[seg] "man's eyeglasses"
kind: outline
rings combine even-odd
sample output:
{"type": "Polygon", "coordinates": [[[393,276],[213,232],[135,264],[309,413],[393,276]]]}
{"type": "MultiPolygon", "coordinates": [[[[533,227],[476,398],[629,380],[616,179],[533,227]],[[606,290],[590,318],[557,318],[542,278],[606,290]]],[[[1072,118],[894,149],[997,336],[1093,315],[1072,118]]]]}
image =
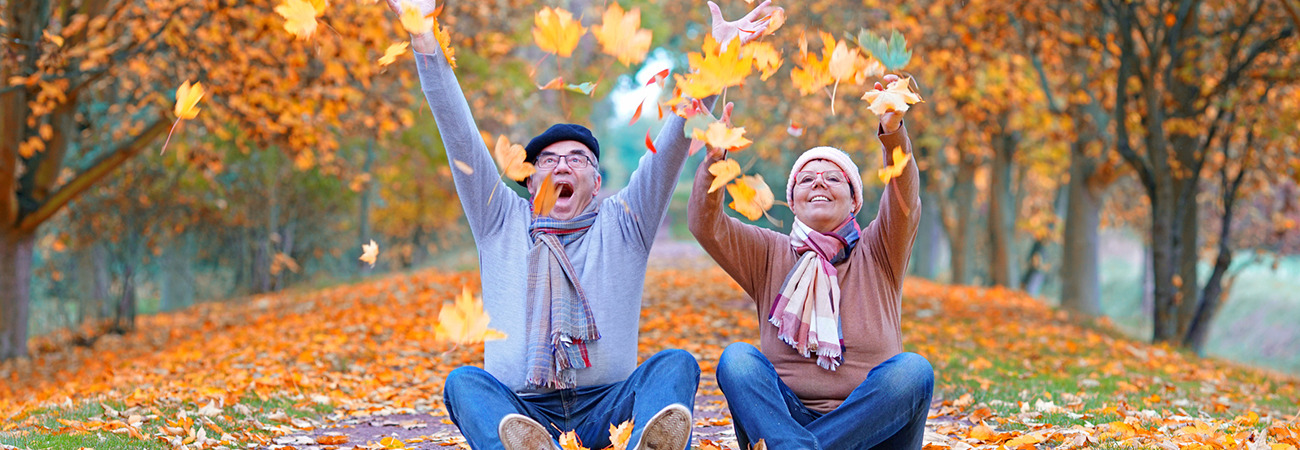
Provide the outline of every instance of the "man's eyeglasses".
{"type": "Polygon", "coordinates": [[[572,154],[563,156],[550,154],[544,154],[539,156],[535,164],[538,169],[547,170],[551,170],[558,166],[560,161],[564,160],[569,168],[574,169],[583,169],[593,164],[587,156],[580,154],[572,154]]]}
{"type": "Polygon", "coordinates": [[[819,172],[809,171],[801,171],[796,174],[796,185],[800,187],[807,188],[812,186],[816,181],[818,177],[822,178],[827,186],[836,186],[844,183],[848,180],[846,174],[841,170],[828,170],[819,172]]]}

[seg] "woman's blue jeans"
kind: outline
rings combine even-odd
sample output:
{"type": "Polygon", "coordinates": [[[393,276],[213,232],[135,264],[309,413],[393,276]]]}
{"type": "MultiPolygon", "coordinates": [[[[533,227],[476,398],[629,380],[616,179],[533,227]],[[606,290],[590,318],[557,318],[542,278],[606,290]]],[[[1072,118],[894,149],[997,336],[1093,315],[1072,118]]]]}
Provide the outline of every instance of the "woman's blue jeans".
{"type": "Polygon", "coordinates": [[[646,422],[663,408],[674,403],[681,404],[692,411],[700,373],[698,363],[689,352],[673,349],[656,353],[635,369],[628,379],[617,383],[560,390],[540,395],[520,396],[481,368],[466,366],[455,369],[448,375],[444,390],[444,403],[451,419],[473,449],[503,449],[497,426],[505,415],[516,413],[531,417],[548,430],[555,440],[564,432],[575,431],[583,446],[589,448],[604,448],[610,446],[609,427],[631,419],[635,425],[629,443],[638,442],[646,422]]]}
{"type": "Polygon", "coordinates": [[[808,409],[779,377],[770,361],[752,344],[738,342],[730,345],[724,350],[717,368],[717,380],[730,409],[740,449],[747,449],[761,438],[769,449],[787,450],[804,449],[921,449],[933,387],[933,369],[925,358],[914,353],[900,353],[873,368],[864,382],[856,388],[840,406],[830,412],[822,413],[808,409]]]}

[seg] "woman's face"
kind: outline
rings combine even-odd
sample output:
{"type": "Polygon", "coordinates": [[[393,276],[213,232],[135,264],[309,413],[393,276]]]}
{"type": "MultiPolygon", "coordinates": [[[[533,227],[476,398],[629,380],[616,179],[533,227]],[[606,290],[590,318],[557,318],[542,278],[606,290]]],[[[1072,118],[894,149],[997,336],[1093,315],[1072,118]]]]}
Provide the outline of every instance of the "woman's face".
{"type": "Polygon", "coordinates": [[[844,173],[838,165],[822,158],[807,162],[796,176],[792,198],[793,202],[791,208],[795,215],[801,222],[818,231],[831,234],[851,213],[855,205],[850,186],[848,174],[844,173]]]}

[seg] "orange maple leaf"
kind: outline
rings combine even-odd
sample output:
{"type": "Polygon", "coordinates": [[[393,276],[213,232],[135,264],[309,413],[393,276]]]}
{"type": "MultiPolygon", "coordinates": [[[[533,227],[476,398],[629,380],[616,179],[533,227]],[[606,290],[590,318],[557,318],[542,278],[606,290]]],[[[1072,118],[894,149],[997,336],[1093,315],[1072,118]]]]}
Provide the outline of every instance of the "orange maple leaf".
{"type": "Polygon", "coordinates": [[[396,58],[404,54],[409,46],[409,42],[400,42],[389,46],[385,51],[384,55],[378,59],[378,63],[382,66],[386,66],[395,62],[396,58]]]}
{"type": "Polygon", "coordinates": [[[546,7],[536,13],[535,18],[535,24],[532,33],[536,44],[544,51],[555,54],[560,57],[567,57],[571,55],[579,40],[586,30],[578,21],[574,20],[572,15],[567,9],[546,7]]]}
{"type": "Polygon", "coordinates": [[[305,0],[285,0],[285,2],[274,8],[274,11],[286,19],[284,29],[297,37],[304,38],[310,37],[314,32],[317,26],[316,17],[320,15],[313,3],[305,0]]]}
{"type": "Polygon", "coordinates": [[[628,447],[631,433],[633,429],[633,420],[627,420],[617,426],[610,424],[609,435],[613,450],[626,450],[628,447]]]}
{"type": "Polygon", "coordinates": [[[450,305],[444,304],[439,311],[438,320],[434,330],[437,339],[461,344],[471,344],[489,340],[504,339],[506,335],[496,330],[488,328],[490,317],[482,308],[482,299],[472,295],[468,286],[463,286],[461,295],[450,305]]]}
{"type": "Polygon", "coordinates": [[[187,79],[177,90],[174,111],[175,115],[180,119],[194,119],[197,115],[199,110],[196,106],[204,95],[204,89],[201,82],[195,82],[192,86],[187,79]]]}
{"type": "Polygon", "coordinates": [[[732,180],[741,175],[742,171],[738,163],[732,159],[725,159],[711,164],[708,169],[715,177],[707,193],[712,193],[724,186],[732,180]]]}
{"type": "Polygon", "coordinates": [[[441,49],[450,67],[454,69],[457,68],[455,50],[450,45],[451,40],[450,38],[449,31],[445,28],[435,19],[433,22],[432,28],[436,39],[439,43],[441,49]]]}
{"type": "Polygon", "coordinates": [[[753,70],[753,56],[742,52],[737,38],[723,51],[719,51],[720,45],[711,37],[707,37],[703,45],[702,53],[690,53],[688,57],[690,67],[697,71],[684,77],[674,76],[683,95],[698,99],[721,93],[727,87],[740,85],[753,70]]]}
{"type": "Polygon", "coordinates": [[[800,66],[791,70],[791,79],[802,95],[809,95],[831,84],[834,80],[829,73],[828,62],[814,54],[804,52],[801,56],[800,66]]]}
{"type": "Polygon", "coordinates": [[[883,183],[888,184],[890,180],[901,175],[907,166],[912,154],[904,152],[901,146],[895,148],[892,153],[892,160],[895,162],[891,165],[887,165],[883,168],[878,170],[878,174],[883,183]]]}
{"type": "Polygon", "coordinates": [[[734,200],[728,206],[752,221],[762,217],[765,212],[771,208],[774,203],[774,195],[763,179],[761,175],[745,175],[727,186],[727,190],[734,200]]]}
{"type": "Polygon", "coordinates": [[[547,216],[553,208],[558,198],[559,193],[552,181],[552,174],[547,174],[535,194],[532,202],[533,210],[533,214],[539,216],[547,216]]]}
{"type": "Polygon", "coordinates": [[[605,53],[615,57],[622,63],[629,66],[643,61],[650,48],[652,37],[652,31],[640,28],[640,8],[633,8],[626,13],[618,3],[611,2],[603,16],[603,25],[592,25],[591,30],[605,53]]]}
{"type": "Polygon", "coordinates": [[[911,77],[893,81],[885,90],[869,90],[861,98],[870,102],[869,109],[879,116],[891,111],[904,112],[908,110],[910,104],[914,104],[922,101],[921,97],[910,89],[911,77]]]}
{"type": "Polygon", "coordinates": [[[571,430],[562,434],[559,438],[559,442],[561,450],[590,450],[581,445],[580,439],[576,436],[576,432],[571,430]]]}
{"type": "Polygon", "coordinates": [[[378,245],[371,239],[369,244],[363,244],[363,253],[358,259],[369,264],[373,268],[376,262],[378,251],[378,245]]]}
{"type": "Polygon", "coordinates": [[[731,150],[735,150],[742,149],[752,144],[752,141],[743,137],[745,130],[743,127],[739,127],[731,128],[721,121],[711,122],[706,130],[693,129],[693,138],[702,141],[715,148],[731,150]]]}
{"type": "Polygon", "coordinates": [[[777,71],[783,62],[780,54],[771,43],[755,41],[745,45],[741,51],[753,59],[754,67],[760,71],[761,75],[761,81],[765,81],[777,71]]]}
{"type": "Polygon", "coordinates": [[[526,154],[524,147],[518,144],[513,144],[507,139],[505,135],[501,135],[498,139],[494,148],[493,155],[498,165],[506,176],[511,179],[517,181],[521,181],[534,174],[536,170],[532,164],[525,162],[526,154]]]}
{"type": "Polygon", "coordinates": [[[402,12],[400,16],[400,21],[404,29],[414,35],[418,35],[427,33],[433,30],[435,20],[431,17],[427,16],[421,12],[417,6],[409,2],[403,1],[401,6],[402,12]]]}

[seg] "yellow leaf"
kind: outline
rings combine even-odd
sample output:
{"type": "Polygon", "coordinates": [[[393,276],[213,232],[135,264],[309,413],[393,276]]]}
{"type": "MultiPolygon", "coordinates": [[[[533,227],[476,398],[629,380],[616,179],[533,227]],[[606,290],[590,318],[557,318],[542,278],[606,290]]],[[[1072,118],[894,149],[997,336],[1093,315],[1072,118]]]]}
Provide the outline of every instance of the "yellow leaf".
{"type": "Polygon", "coordinates": [[[811,53],[805,53],[799,66],[791,70],[791,79],[802,95],[808,95],[814,93],[830,84],[833,80],[830,74],[826,61],[811,53]]]}
{"type": "Polygon", "coordinates": [[[311,3],[315,11],[315,15],[318,17],[322,15],[329,3],[328,0],[310,0],[311,3]]]}
{"type": "Polygon", "coordinates": [[[401,6],[402,12],[400,16],[400,21],[404,29],[414,35],[418,35],[431,32],[434,26],[434,19],[423,14],[417,6],[409,2],[403,1],[401,6]]]}
{"type": "Polygon", "coordinates": [[[506,176],[511,179],[517,181],[522,181],[535,173],[535,168],[531,163],[525,162],[526,154],[524,147],[518,144],[511,144],[503,134],[499,138],[493,151],[493,155],[499,167],[501,167],[506,176]]]}
{"type": "Polygon", "coordinates": [[[701,53],[689,53],[688,58],[691,68],[696,71],[686,76],[674,75],[682,94],[691,98],[702,99],[711,95],[718,94],[727,87],[740,85],[753,70],[753,55],[742,51],[737,38],[723,51],[719,51],[720,45],[711,37],[706,37],[701,53]]]}
{"type": "Polygon", "coordinates": [[[968,437],[983,442],[989,441],[997,436],[997,433],[989,427],[983,423],[980,423],[970,429],[968,433],[968,437]]]}
{"type": "Polygon", "coordinates": [[[618,3],[611,2],[603,16],[603,24],[591,26],[592,33],[600,44],[605,53],[615,57],[622,63],[629,66],[643,61],[649,50],[652,38],[651,30],[640,29],[640,13],[639,8],[634,8],[625,13],[618,3]]]}
{"type": "Polygon", "coordinates": [[[890,180],[901,175],[907,166],[912,154],[904,152],[901,146],[894,149],[892,155],[893,165],[887,165],[883,168],[878,170],[878,174],[883,183],[888,184],[890,180]]]}
{"type": "Polygon", "coordinates": [[[374,267],[377,258],[378,250],[377,244],[371,239],[369,244],[363,244],[363,253],[359,259],[364,262],[369,263],[371,267],[374,267]]]}
{"type": "Polygon", "coordinates": [[[742,171],[738,163],[732,159],[725,159],[711,164],[708,169],[715,177],[707,192],[712,193],[740,175],[742,171]]]}
{"type": "Polygon", "coordinates": [[[1019,448],[1023,446],[1029,446],[1033,449],[1033,444],[1037,444],[1043,442],[1047,439],[1048,433],[1040,431],[1019,436],[1008,441],[1004,445],[1008,448],[1019,448]]]}
{"type": "Polygon", "coordinates": [[[285,0],[285,2],[274,8],[274,11],[286,19],[284,29],[297,37],[304,38],[310,37],[314,32],[317,26],[316,18],[318,15],[317,10],[313,4],[305,0],[285,0]]]}
{"type": "Polygon", "coordinates": [[[461,295],[450,305],[444,304],[439,311],[438,320],[434,330],[436,339],[462,344],[470,344],[505,338],[505,334],[493,329],[487,328],[491,317],[483,310],[481,298],[473,296],[468,286],[463,286],[461,295]]]}
{"type": "Polygon", "coordinates": [[[618,426],[610,425],[610,440],[614,450],[626,450],[629,444],[630,436],[633,429],[633,420],[627,420],[618,426]]]}
{"type": "Polygon", "coordinates": [[[852,79],[857,70],[858,49],[849,50],[844,41],[838,41],[834,46],[828,64],[828,70],[832,78],[841,81],[847,79],[852,79]]]}
{"type": "Polygon", "coordinates": [[[582,446],[576,434],[576,432],[571,430],[562,434],[559,439],[560,446],[562,450],[588,450],[587,448],[582,446]]]}
{"type": "Polygon", "coordinates": [[[200,81],[191,85],[187,79],[177,90],[176,95],[176,103],[174,108],[174,112],[177,117],[181,119],[194,119],[200,110],[196,106],[204,94],[204,89],[200,81]]]}
{"type": "Polygon", "coordinates": [[[546,7],[535,14],[535,23],[532,33],[536,43],[543,51],[555,54],[560,57],[567,57],[571,55],[580,38],[584,34],[586,29],[580,25],[566,9],[546,7]]]}
{"type": "Polygon", "coordinates": [[[753,59],[754,68],[761,72],[761,80],[765,81],[779,69],[783,62],[780,54],[771,43],[756,41],[745,45],[742,49],[743,52],[753,59]]]}
{"type": "Polygon", "coordinates": [[[552,175],[548,173],[538,188],[532,202],[533,208],[533,214],[539,216],[545,216],[549,214],[558,199],[559,193],[552,181],[552,175]]]}
{"type": "Polygon", "coordinates": [[[455,69],[457,67],[455,54],[455,50],[450,45],[451,40],[450,38],[449,31],[440,24],[437,20],[433,20],[433,31],[443,53],[451,68],[455,69]]]}
{"type": "Polygon", "coordinates": [[[715,148],[732,150],[737,149],[742,149],[752,144],[752,141],[743,137],[745,131],[744,127],[729,128],[724,122],[711,122],[706,130],[693,129],[693,138],[702,141],[715,148]]]}
{"type": "Polygon", "coordinates": [[[909,109],[908,105],[917,103],[922,101],[921,97],[910,90],[911,77],[891,82],[885,90],[870,90],[861,97],[871,103],[869,107],[876,115],[883,115],[888,112],[894,111],[903,112],[909,109]]]}
{"type": "Polygon", "coordinates": [[[733,199],[729,206],[750,220],[756,220],[763,216],[764,212],[770,209],[774,203],[774,195],[764,181],[761,175],[748,175],[740,178],[727,186],[727,190],[733,199]]]}
{"type": "Polygon", "coordinates": [[[378,63],[382,66],[386,66],[395,62],[396,58],[404,54],[409,46],[409,42],[400,42],[389,46],[385,51],[384,55],[378,59],[378,63]]]}
{"type": "Polygon", "coordinates": [[[394,437],[389,436],[381,439],[380,444],[384,449],[406,449],[406,444],[402,441],[394,437]]]}

